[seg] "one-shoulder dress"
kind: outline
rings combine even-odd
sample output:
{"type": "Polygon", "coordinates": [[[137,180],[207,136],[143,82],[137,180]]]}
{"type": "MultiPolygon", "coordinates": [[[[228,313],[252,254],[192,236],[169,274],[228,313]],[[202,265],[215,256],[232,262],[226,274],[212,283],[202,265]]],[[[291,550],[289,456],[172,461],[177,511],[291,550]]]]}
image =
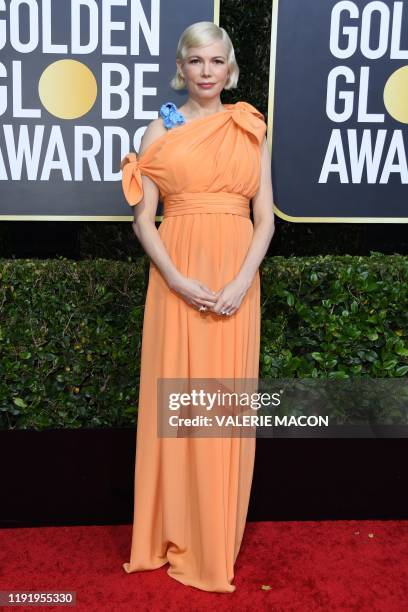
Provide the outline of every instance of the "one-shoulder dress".
{"type": "MultiPolygon", "coordinates": [[[[259,370],[260,336],[260,279],[258,270],[240,306],[231,316],[199,311],[168,286],[157,267],[151,260],[144,313],[136,445],[133,524],[130,560],[122,566],[127,573],[155,569],[169,563],[167,574],[179,582],[207,591],[234,592],[234,566],[243,538],[252,483],[256,437],[159,437],[157,431],[157,378],[240,378],[257,379],[259,370]]],[[[253,225],[250,216],[250,201],[259,188],[261,147],[267,128],[263,116],[252,104],[240,101],[234,104],[224,104],[224,110],[177,125],[159,137],[139,155],[132,152],[122,172],[123,192],[129,205],[135,206],[143,200],[142,174],[150,177],[158,186],[163,207],[163,217],[158,232],[175,266],[184,276],[202,281],[215,293],[237,275],[245,258],[253,236],[253,225]]]]}

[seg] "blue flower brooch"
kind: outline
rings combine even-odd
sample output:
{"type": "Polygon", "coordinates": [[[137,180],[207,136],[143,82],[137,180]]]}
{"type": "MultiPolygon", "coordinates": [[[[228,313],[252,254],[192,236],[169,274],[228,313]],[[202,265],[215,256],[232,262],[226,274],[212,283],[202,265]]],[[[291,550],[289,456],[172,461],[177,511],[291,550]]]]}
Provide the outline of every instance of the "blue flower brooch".
{"type": "Polygon", "coordinates": [[[163,119],[164,124],[166,128],[170,129],[178,124],[185,124],[186,122],[184,116],[177,109],[174,103],[168,102],[161,106],[160,111],[160,115],[163,119]]]}

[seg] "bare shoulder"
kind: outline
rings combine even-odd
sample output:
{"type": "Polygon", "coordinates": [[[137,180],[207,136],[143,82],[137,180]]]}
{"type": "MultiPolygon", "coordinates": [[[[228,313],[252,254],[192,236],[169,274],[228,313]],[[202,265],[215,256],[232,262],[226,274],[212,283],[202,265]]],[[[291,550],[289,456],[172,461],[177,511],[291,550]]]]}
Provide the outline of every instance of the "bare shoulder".
{"type": "Polygon", "coordinates": [[[163,119],[160,117],[151,121],[148,125],[143,135],[141,140],[141,144],[139,150],[139,155],[158,138],[167,132],[167,130],[163,123],[163,119]]]}
{"type": "MultiPolygon", "coordinates": [[[[161,116],[151,121],[148,125],[141,139],[141,143],[139,149],[139,154],[143,153],[155,140],[167,132],[167,130],[164,125],[161,116]]],[[[122,160],[120,166],[122,171],[123,168],[130,160],[127,154],[122,160]]]]}

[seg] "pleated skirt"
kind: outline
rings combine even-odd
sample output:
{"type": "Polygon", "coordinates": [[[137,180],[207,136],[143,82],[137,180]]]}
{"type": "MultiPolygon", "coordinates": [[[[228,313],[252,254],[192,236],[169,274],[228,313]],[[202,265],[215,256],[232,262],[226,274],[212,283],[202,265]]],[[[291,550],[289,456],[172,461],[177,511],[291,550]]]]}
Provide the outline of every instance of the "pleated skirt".
{"type": "MultiPolygon", "coordinates": [[[[144,314],[136,446],[134,492],[134,511],[130,559],[123,567],[127,573],[154,569],[169,563],[167,574],[179,582],[207,591],[234,592],[234,566],[243,540],[252,483],[256,441],[256,437],[185,437],[171,438],[158,436],[157,383],[158,378],[222,378],[257,379],[259,370],[260,332],[260,279],[257,273],[238,310],[231,316],[200,312],[169,287],[155,265],[151,261],[144,314]]],[[[224,213],[196,213],[165,217],[158,229],[161,238],[174,264],[183,275],[203,282],[212,290],[217,291],[236,276],[245,258],[252,239],[253,227],[251,220],[240,215],[224,213]]]]}

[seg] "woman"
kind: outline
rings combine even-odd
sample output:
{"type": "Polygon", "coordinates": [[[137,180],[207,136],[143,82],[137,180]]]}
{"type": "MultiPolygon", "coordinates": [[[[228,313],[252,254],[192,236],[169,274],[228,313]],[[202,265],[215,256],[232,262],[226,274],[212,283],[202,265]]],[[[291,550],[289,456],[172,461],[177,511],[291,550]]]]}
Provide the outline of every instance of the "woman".
{"type": "Polygon", "coordinates": [[[234,565],[243,537],[252,480],[256,437],[160,437],[157,432],[157,379],[224,378],[257,379],[259,368],[260,329],[260,282],[258,269],[274,233],[270,158],[265,136],[266,128],[263,116],[249,103],[221,104],[221,90],[236,87],[239,72],[231,41],[225,30],[210,22],[191,24],[182,34],[177,49],[177,73],[171,83],[174,89],[188,88],[188,100],[179,109],[171,102],[161,106],[160,117],[149,124],[142,138],[139,154],[129,153],[122,161],[122,185],[127,202],[134,207],[134,231],[151,260],[144,316],[136,448],[134,518],[130,562],[122,564],[126,572],[155,569],[169,562],[168,575],[182,583],[207,591],[233,592],[234,565]],[[164,206],[163,220],[157,231],[154,220],[160,195],[164,206]],[[252,198],[254,226],[249,217],[252,198]]]}

